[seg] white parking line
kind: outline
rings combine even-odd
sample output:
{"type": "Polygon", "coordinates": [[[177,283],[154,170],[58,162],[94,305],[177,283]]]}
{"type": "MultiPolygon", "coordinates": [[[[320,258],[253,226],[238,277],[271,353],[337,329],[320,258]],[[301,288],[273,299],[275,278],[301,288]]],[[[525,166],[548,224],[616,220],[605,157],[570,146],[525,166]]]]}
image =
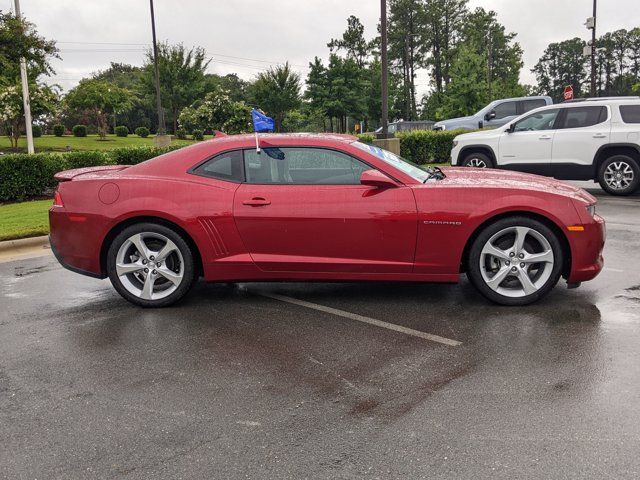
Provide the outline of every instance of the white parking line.
{"type": "Polygon", "coordinates": [[[389,323],[368,317],[325,306],[286,296],[272,293],[262,292],[255,292],[262,296],[281,301],[313,309],[327,313],[358,321],[379,327],[413,336],[427,340],[451,346],[460,346],[462,342],[431,334],[419,331],[405,327],[389,323]]]}

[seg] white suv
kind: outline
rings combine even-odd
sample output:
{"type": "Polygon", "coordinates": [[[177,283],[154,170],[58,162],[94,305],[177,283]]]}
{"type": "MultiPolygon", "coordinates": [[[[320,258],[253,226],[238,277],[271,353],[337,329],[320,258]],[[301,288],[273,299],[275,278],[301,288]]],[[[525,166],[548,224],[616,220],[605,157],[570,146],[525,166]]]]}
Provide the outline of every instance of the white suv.
{"type": "Polygon", "coordinates": [[[627,195],[635,191],[640,183],[640,97],[612,97],[596,99],[577,100],[535,109],[494,130],[474,132],[460,135],[454,139],[451,160],[452,165],[501,168],[545,175],[568,180],[597,180],[604,190],[614,195],[627,195]]]}

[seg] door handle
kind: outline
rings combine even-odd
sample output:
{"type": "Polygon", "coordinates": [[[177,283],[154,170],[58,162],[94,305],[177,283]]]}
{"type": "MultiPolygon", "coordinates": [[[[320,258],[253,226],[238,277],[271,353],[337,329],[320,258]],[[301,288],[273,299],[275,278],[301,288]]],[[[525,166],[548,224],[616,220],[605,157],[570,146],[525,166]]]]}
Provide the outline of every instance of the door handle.
{"type": "Polygon", "coordinates": [[[262,197],[255,197],[251,199],[243,201],[243,205],[252,206],[264,206],[269,205],[272,203],[270,201],[262,197]]]}
{"type": "Polygon", "coordinates": [[[608,136],[605,134],[600,134],[598,133],[593,135],[593,138],[605,138],[608,136]]]}
{"type": "Polygon", "coordinates": [[[550,140],[551,138],[551,136],[547,135],[543,135],[538,138],[541,140],[550,140]]]}

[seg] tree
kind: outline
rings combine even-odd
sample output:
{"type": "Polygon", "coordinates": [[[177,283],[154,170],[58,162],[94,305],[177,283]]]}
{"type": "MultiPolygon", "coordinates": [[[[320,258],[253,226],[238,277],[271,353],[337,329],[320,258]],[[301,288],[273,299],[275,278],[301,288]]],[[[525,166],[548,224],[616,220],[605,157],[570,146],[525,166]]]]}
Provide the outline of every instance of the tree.
{"type": "Polygon", "coordinates": [[[427,65],[431,67],[431,74],[436,92],[443,92],[451,78],[450,69],[455,56],[455,48],[459,40],[463,23],[467,12],[467,6],[468,0],[425,0],[425,43],[430,51],[430,56],[427,60],[427,65]]]}
{"type": "MultiPolygon", "coordinates": [[[[21,85],[17,84],[0,86],[0,120],[5,126],[5,130],[10,140],[12,148],[17,149],[22,127],[25,125],[24,114],[24,108],[21,85]]],[[[57,95],[50,87],[33,83],[29,85],[31,112],[34,119],[52,111],[56,106],[57,100],[57,95]]]]}
{"type": "Polygon", "coordinates": [[[404,116],[406,120],[413,120],[416,116],[415,83],[415,70],[423,65],[426,52],[424,46],[425,42],[426,20],[424,6],[422,0],[391,0],[389,4],[389,26],[388,30],[389,52],[391,64],[396,71],[402,71],[402,83],[403,87],[402,96],[404,116]]]}
{"type": "Polygon", "coordinates": [[[178,119],[180,127],[190,132],[196,129],[207,130],[220,130],[228,134],[242,133],[251,131],[250,116],[251,108],[245,103],[232,100],[231,91],[219,85],[206,94],[203,100],[183,109],[180,114],[178,119]]]}
{"type": "Polygon", "coordinates": [[[269,68],[266,72],[259,73],[254,82],[250,88],[250,95],[254,103],[264,110],[270,115],[274,117],[275,123],[276,131],[280,132],[282,128],[282,123],[287,112],[299,106],[301,97],[300,92],[300,75],[292,71],[288,63],[273,68],[269,68]]]}
{"type": "MultiPolygon", "coordinates": [[[[211,60],[206,60],[206,53],[204,49],[197,47],[190,49],[185,48],[183,44],[173,45],[161,42],[158,46],[158,60],[161,95],[163,107],[168,108],[170,114],[169,118],[173,125],[173,132],[177,129],[179,111],[194,102],[197,98],[202,97],[205,91],[205,71],[211,60]]],[[[141,80],[141,89],[151,104],[155,100],[155,81],[153,61],[153,53],[150,49],[146,55],[146,59],[141,80]]]]}
{"type": "Polygon", "coordinates": [[[48,40],[38,34],[33,24],[15,16],[9,13],[3,13],[0,9],[0,84],[11,85],[20,77],[19,69],[20,57],[25,58],[27,64],[30,80],[34,81],[41,75],[49,75],[54,71],[49,63],[50,57],[60,58],[54,41],[48,40]]]}
{"type": "Polygon", "coordinates": [[[487,65],[484,58],[467,45],[462,45],[457,48],[456,58],[450,68],[451,79],[445,91],[445,95],[441,105],[436,111],[435,119],[450,118],[464,116],[478,110],[479,107],[487,103],[488,94],[487,65]]]}
{"type": "Polygon", "coordinates": [[[563,101],[563,90],[565,86],[570,85],[574,88],[574,96],[579,97],[583,94],[583,88],[586,82],[586,59],[583,55],[583,49],[586,44],[582,39],[576,37],[572,39],[550,44],[545,50],[542,56],[532,70],[536,77],[538,84],[538,93],[551,96],[557,102],[563,101]]]}
{"type": "Polygon", "coordinates": [[[95,118],[99,134],[103,139],[106,135],[108,126],[107,115],[117,110],[123,110],[127,108],[131,105],[132,95],[130,91],[125,89],[101,80],[90,79],[80,80],[81,82],[66,95],[65,100],[66,104],[71,108],[87,112],[95,118]]]}
{"type": "Polygon", "coordinates": [[[347,19],[348,26],[341,39],[332,39],[327,45],[332,53],[334,49],[337,51],[345,49],[347,58],[353,59],[360,67],[364,67],[373,46],[370,42],[367,42],[364,36],[364,27],[360,21],[356,16],[352,15],[347,19]]]}

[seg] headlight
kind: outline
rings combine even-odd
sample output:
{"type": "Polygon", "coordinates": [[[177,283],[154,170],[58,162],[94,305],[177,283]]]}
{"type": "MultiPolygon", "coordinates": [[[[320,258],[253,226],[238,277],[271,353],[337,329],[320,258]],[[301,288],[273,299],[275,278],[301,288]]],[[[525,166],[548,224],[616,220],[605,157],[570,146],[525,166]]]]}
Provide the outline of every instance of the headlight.
{"type": "Polygon", "coordinates": [[[453,143],[453,147],[456,147],[458,145],[458,141],[457,140],[453,140],[452,145],[453,143]]]}
{"type": "Polygon", "coordinates": [[[596,212],[596,206],[597,205],[594,204],[586,206],[586,208],[589,214],[593,217],[595,216],[596,212]]]}

